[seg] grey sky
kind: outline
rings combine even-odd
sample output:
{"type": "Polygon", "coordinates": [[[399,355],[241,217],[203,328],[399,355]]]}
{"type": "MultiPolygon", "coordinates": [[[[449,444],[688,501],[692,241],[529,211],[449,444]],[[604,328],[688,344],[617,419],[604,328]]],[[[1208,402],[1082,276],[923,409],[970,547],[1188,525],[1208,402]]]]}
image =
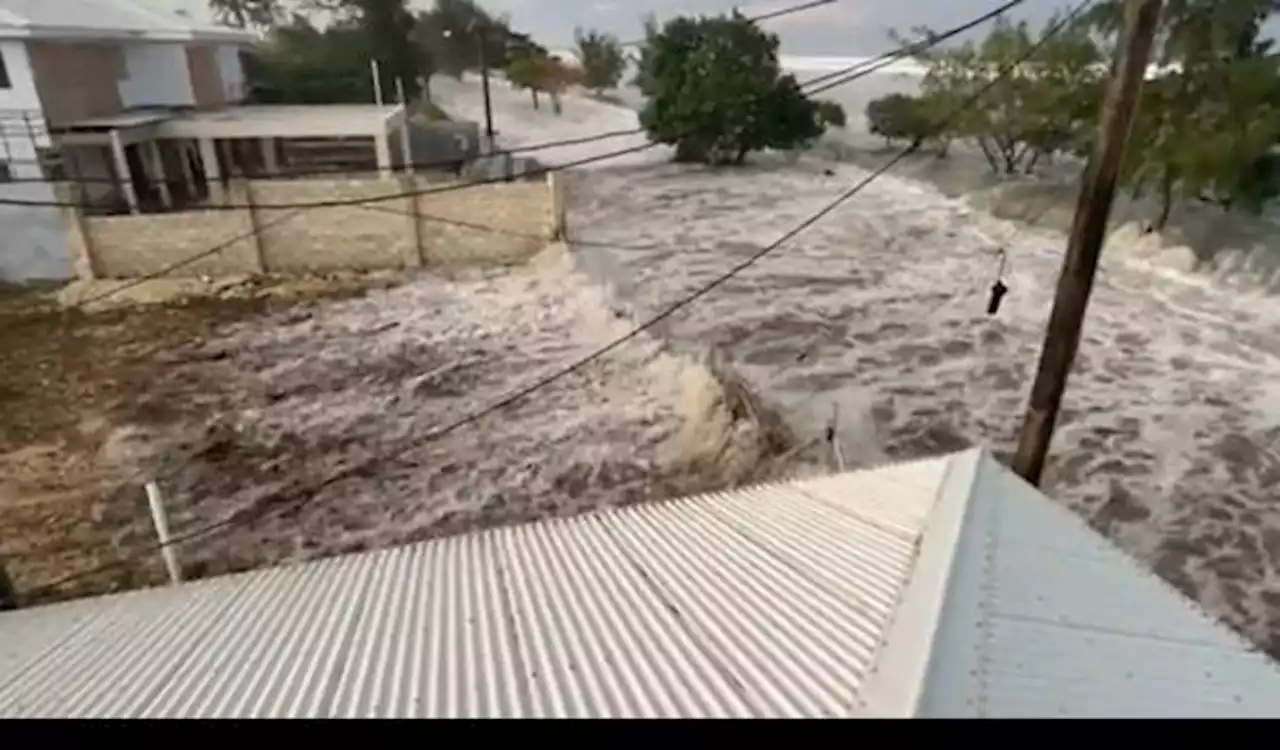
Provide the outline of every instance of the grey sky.
{"type": "MultiPolygon", "coordinates": [[[[1001,4],[1004,0],[845,0],[768,22],[767,27],[780,35],[785,55],[872,55],[891,47],[886,36],[891,28],[904,30],[919,23],[940,29],[961,24],[1001,4]]],[[[738,5],[749,15],[793,5],[797,0],[742,0],[740,5],[732,0],[478,0],[490,12],[509,15],[514,25],[550,46],[569,46],[574,26],[597,28],[617,34],[629,41],[642,33],[641,18],[647,13],[655,13],[660,19],[676,15],[725,12],[738,5]]],[[[1054,9],[1067,7],[1072,0],[1030,0],[1028,10],[1014,16],[1043,21],[1054,9]]],[[[419,0],[413,4],[430,5],[430,0],[419,0]]]]}

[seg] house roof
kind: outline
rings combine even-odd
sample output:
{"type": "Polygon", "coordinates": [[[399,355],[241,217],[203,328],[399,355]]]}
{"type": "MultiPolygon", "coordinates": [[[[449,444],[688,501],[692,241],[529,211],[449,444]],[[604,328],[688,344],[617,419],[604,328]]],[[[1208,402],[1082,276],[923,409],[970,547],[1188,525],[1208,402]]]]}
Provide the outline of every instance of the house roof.
{"type": "Polygon", "coordinates": [[[1280,674],[1274,664],[1088,529],[1083,523],[976,450],[950,457],[483,531],[398,548],[0,614],[0,716],[371,716],[1263,716],[1280,714],[1280,674]]]}
{"type": "Polygon", "coordinates": [[[192,0],[0,0],[0,38],[91,39],[127,39],[159,41],[218,41],[230,43],[249,43],[255,40],[255,34],[222,26],[215,22],[210,12],[197,6],[192,0]]]}

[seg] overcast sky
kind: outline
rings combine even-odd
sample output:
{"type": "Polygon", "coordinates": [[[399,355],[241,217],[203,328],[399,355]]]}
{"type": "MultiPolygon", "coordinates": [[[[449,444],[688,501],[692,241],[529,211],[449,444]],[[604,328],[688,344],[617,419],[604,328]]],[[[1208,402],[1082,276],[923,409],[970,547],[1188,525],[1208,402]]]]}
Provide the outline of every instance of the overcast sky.
{"type": "MultiPolygon", "coordinates": [[[[892,47],[886,38],[890,29],[904,30],[921,23],[939,29],[960,25],[1001,4],[1004,0],[843,0],[832,4],[770,21],[765,26],[780,36],[784,54],[795,55],[854,56],[876,54],[892,47]]],[[[714,14],[728,11],[737,6],[749,15],[797,4],[797,0],[742,0],[741,6],[731,0],[478,0],[481,5],[493,13],[509,15],[515,27],[526,32],[548,46],[571,46],[574,26],[607,30],[631,41],[642,33],[641,18],[647,13],[655,13],[660,19],[681,14],[714,14]]],[[[1031,0],[1029,9],[1013,16],[1043,21],[1054,9],[1069,7],[1074,0],[1031,0]]],[[[412,4],[430,8],[432,0],[417,0],[412,4]]]]}

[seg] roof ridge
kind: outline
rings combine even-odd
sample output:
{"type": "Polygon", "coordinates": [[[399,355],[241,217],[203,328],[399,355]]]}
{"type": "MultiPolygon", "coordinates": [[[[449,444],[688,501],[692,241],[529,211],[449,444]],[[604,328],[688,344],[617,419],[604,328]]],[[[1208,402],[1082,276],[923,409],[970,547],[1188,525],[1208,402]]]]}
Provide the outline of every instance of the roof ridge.
{"type": "Polygon", "coordinates": [[[963,535],[971,530],[970,519],[975,488],[987,454],[983,447],[951,455],[937,494],[935,504],[916,543],[914,566],[899,596],[898,603],[857,698],[860,716],[868,718],[910,718],[915,716],[922,700],[936,650],[934,646],[942,619],[954,588],[953,575],[963,535]]]}

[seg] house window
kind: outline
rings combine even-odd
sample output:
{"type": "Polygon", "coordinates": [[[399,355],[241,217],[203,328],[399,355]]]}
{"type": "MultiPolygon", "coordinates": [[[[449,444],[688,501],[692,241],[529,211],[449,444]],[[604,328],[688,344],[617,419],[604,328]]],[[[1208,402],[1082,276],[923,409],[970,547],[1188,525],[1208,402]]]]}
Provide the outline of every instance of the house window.
{"type": "Polygon", "coordinates": [[[3,161],[0,161],[0,183],[7,183],[12,181],[12,175],[9,164],[3,161]]]}
{"type": "Polygon", "coordinates": [[[11,88],[11,83],[4,59],[3,50],[0,50],[0,89],[7,89],[11,88]]]}

